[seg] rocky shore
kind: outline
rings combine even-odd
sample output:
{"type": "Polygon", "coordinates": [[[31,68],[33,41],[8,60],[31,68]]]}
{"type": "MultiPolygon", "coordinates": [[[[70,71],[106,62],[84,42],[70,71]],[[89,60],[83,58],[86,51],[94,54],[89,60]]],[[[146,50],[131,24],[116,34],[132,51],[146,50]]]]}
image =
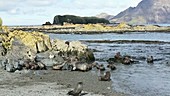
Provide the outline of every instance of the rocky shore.
{"type": "Polygon", "coordinates": [[[82,95],[89,96],[124,96],[124,93],[117,93],[112,91],[112,82],[110,81],[103,82],[98,80],[99,77],[97,73],[88,72],[93,68],[95,59],[92,51],[85,45],[78,41],[66,41],[57,39],[55,40],[51,40],[48,35],[42,33],[36,32],[27,32],[15,30],[14,31],[8,30],[8,27],[1,26],[0,41],[0,70],[0,78],[1,84],[0,82],[1,87],[0,88],[1,96],[15,96],[28,95],[35,96],[39,95],[44,96],[55,96],[53,95],[62,96],[67,96],[68,91],[75,87],[76,83],[80,81],[84,84],[82,95]]]}
{"type": "Polygon", "coordinates": [[[51,25],[35,26],[12,26],[8,28],[11,30],[15,30],[32,31],[37,31],[47,33],[64,34],[93,34],[110,33],[116,33],[133,32],[170,32],[170,27],[168,26],[149,25],[129,25],[125,23],[122,23],[118,24],[109,25],[101,24],[66,24],[62,26],[58,25],[51,25]]]}

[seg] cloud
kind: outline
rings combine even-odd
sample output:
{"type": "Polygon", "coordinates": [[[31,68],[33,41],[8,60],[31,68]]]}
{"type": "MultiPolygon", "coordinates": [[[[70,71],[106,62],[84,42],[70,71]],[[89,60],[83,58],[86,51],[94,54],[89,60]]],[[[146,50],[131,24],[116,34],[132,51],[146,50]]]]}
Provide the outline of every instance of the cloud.
{"type": "Polygon", "coordinates": [[[26,0],[25,3],[31,6],[38,7],[49,6],[55,4],[57,2],[59,2],[59,0],[26,0]]]}
{"type": "Polygon", "coordinates": [[[20,0],[11,0],[3,1],[5,0],[0,0],[0,11],[9,11],[16,7],[18,2],[22,1],[20,0]]]}

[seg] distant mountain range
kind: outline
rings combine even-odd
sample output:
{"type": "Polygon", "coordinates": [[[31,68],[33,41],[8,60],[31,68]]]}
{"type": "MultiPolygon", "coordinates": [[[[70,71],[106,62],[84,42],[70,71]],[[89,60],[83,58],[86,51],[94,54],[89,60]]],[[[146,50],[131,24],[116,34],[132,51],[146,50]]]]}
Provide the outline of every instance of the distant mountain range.
{"type": "Polygon", "coordinates": [[[96,17],[101,18],[103,18],[109,20],[109,21],[113,19],[114,16],[112,15],[110,15],[106,13],[101,13],[97,15],[96,16],[96,17]]]}
{"type": "Polygon", "coordinates": [[[113,17],[112,15],[107,15],[106,13],[102,13],[102,14],[95,16],[97,17],[101,17],[106,19],[110,21],[111,22],[119,23],[122,22],[127,22],[131,24],[153,24],[160,23],[158,24],[163,23],[169,23],[170,25],[170,0],[143,0],[135,7],[130,7],[127,9],[121,12],[117,15],[113,17]]]}

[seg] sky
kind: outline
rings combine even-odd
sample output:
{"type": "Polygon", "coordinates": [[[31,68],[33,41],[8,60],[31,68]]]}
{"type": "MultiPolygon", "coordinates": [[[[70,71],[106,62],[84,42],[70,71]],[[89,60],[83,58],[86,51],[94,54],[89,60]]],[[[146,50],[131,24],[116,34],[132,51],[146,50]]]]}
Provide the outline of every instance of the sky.
{"type": "Polygon", "coordinates": [[[120,12],[130,7],[136,7],[139,2],[143,0],[0,0],[0,17],[1,17],[3,21],[3,25],[40,25],[48,21],[49,21],[52,23],[53,23],[53,19],[55,15],[68,15],[87,16],[95,16],[98,14],[103,13],[107,13],[111,15],[116,15],[120,12]]]}

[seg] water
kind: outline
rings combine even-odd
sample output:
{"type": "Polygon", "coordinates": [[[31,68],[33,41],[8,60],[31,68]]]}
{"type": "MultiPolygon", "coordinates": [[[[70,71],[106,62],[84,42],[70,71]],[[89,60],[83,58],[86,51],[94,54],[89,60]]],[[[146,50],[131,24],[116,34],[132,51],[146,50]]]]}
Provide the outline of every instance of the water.
{"type": "MultiPolygon", "coordinates": [[[[112,72],[113,90],[119,92],[123,92],[127,94],[130,94],[130,96],[170,96],[170,44],[154,44],[134,43],[91,43],[83,42],[89,46],[89,48],[98,50],[97,52],[93,52],[98,62],[103,62],[101,63],[107,64],[106,60],[114,56],[116,52],[121,52],[122,55],[127,54],[137,58],[135,59],[139,61],[139,63],[134,64],[130,65],[116,64],[117,70],[113,71],[112,72]],[[145,59],[143,58],[149,56],[147,55],[151,55],[158,60],[153,63],[155,64],[147,64],[145,59]]],[[[108,34],[96,34],[90,35],[84,34],[86,35],[70,34],[50,34],[50,37],[53,39],[57,38],[67,40],[140,40],[159,41],[163,41],[170,42],[170,33],[147,33],[149,32],[144,33],[140,32],[142,33],[137,33],[115,34],[116,33],[108,34]]]]}
{"type": "Polygon", "coordinates": [[[151,32],[153,33],[145,32],[139,32],[134,33],[130,33],[120,34],[114,33],[98,34],[89,34],[91,35],[85,34],[82,35],[78,34],[49,34],[51,38],[52,39],[59,38],[57,39],[70,40],[143,40],[158,41],[156,40],[163,41],[170,41],[170,33],[161,33],[151,32]]]}

